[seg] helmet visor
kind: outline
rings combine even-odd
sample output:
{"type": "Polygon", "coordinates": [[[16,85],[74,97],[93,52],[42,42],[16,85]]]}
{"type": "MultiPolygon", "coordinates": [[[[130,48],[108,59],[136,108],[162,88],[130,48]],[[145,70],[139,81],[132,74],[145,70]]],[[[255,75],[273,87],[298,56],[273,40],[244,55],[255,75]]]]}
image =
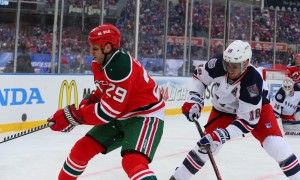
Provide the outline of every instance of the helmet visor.
{"type": "Polygon", "coordinates": [[[283,85],[283,90],[286,92],[290,92],[292,89],[293,88],[292,85],[283,85]]]}
{"type": "Polygon", "coordinates": [[[241,63],[232,63],[224,61],[225,69],[226,67],[227,72],[232,73],[242,72],[241,71],[241,63]]]}

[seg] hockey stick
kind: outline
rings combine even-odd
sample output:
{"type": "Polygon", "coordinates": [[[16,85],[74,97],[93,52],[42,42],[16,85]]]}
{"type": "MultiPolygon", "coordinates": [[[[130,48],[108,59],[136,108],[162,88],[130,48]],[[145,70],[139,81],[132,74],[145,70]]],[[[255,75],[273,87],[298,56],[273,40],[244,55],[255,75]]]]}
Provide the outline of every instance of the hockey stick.
{"type": "Polygon", "coordinates": [[[15,134],[9,135],[11,136],[4,137],[3,141],[0,142],[0,144],[14,139],[24,136],[31,133],[36,132],[43,129],[50,127],[53,123],[49,123],[45,124],[38,126],[32,128],[24,131],[19,132],[15,134]]]}
{"type": "MultiPolygon", "coordinates": [[[[209,146],[207,146],[206,149],[208,153],[208,155],[214,170],[218,180],[222,180],[222,178],[217,166],[214,158],[211,151],[209,146]]],[[[198,121],[196,120],[194,120],[194,122],[196,126],[201,137],[205,136],[204,135],[204,134],[200,125],[198,121]]]]}

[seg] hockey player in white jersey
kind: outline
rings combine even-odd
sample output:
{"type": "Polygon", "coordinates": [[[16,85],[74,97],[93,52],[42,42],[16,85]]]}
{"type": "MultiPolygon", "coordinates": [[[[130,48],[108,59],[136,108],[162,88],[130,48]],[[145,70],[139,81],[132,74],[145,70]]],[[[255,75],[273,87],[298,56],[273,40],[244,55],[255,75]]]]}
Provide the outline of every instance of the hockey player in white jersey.
{"type": "Polygon", "coordinates": [[[289,179],[296,180],[300,180],[300,166],[297,158],[290,148],[288,143],[283,138],[267,94],[268,94],[264,81],[261,75],[250,63],[252,55],[252,51],[249,43],[237,40],[229,45],[223,54],[209,60],[204,67],[198,67],[193,76],[193,84],[190,90],[188,100],[182,105],[182,111],[189,121],[196,121],[200,116],[201,110],[203,107],[203,100],[202,96],[207,86],[215,83],[216,87],[212,101],[213,108],[209,117],[208,122],[205,126],[205,136],[200,139],[192,150],[188,153],[181,166],[175,171],[170,179],[183,180],[188,180],[200,170],[209,159],[207,152],[205,147],[209,146],[214,156],[218,153],[224,143],[238,137],[250,132],[259,141],[265,150],[279,165],[283,172],[289,179]]]}
{"type": "Polygon", "coordinates": [[[280,123],[285,134],[299,134],[300,132],[300,81],[298,82],[294,82],[292,78],[287,77],[283,80],[283,84],[281,88],[280,88],[272,99],[272,103],[275,115],[277,118],[279,125],[280,123]]]}
{"type": "Polygon", "coordinates": [[[293,121],[300,120],[295,118],[295,114],[300,111],[300,82],[298,82],[294,83],[292,79],[288,77],[286,77],[283,82],[283,86],[279,89],[275,95],[272,100],[273,109],[276,116],[276,117],[280,117],[283,121],[293,121]]]}

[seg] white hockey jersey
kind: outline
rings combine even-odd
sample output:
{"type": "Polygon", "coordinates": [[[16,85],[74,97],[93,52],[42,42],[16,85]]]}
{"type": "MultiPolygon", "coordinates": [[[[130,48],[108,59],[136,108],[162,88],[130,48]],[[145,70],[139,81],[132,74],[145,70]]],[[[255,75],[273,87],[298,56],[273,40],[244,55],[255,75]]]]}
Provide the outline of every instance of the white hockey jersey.
{"type": "Polygon", "coordinates": [[[227,72],[224,70],[223,63],[223,55],[219,55],[212,59],[207,62],[203,67],[199,66],[197,70],[195,70],[193,84],[191,91],[194,91],[203,94],[206,87],[214,83],[216,87],[213,93],[212,102],[213,108],[217,110],[222,112],[236,115],[236,120],[232,124],[237,131],[237,127],[241,132],[246,133],[252,131],[259,120],[262,106],[262,104],[270,103],[268,96],[268,87],[266,83],[263,79],[261,74],[256,68],[251,65],[247,67],[246,72],[235,81],[231,81],[227,76],[227,72]]]}
{"type": "Polygon", "coordinates": [[[296,112],[300,111],[300,82],[298,82],[294,84],[293,91],[291,91],[291,94],[287,95],[286,94],[282,87],[277,92],[275,96],[274,96],[272,100],[272,104],[274,111],[277,116],[288,115],[293,116],[296,112]]]}

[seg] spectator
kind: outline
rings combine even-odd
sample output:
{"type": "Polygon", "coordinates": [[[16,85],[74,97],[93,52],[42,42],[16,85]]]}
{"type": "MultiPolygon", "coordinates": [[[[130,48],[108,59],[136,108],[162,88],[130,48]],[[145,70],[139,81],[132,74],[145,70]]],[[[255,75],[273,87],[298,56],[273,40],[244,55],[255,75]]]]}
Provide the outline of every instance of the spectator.
{"type": "Polygon", "coordinates": [[[82,55],[77,55],[75,60],[76,61],[71,64],[71,68],[70,69],[72,73],[83,73],[84,69],[84,62],[81,56],[82,55]]]}
{"type": "MultiPolygon", "coordinates": [[[[19,73],[34,73],[34,69],[31,63],[31,60],[29,54],[23,54],[19,56],[18,55],[17,62],[17,67],[16,72],[19,73]]],[[[14,62],[13,60],[8,62],[3,72],[8,73],[13,73],[14,71],[14,62]]]]}

